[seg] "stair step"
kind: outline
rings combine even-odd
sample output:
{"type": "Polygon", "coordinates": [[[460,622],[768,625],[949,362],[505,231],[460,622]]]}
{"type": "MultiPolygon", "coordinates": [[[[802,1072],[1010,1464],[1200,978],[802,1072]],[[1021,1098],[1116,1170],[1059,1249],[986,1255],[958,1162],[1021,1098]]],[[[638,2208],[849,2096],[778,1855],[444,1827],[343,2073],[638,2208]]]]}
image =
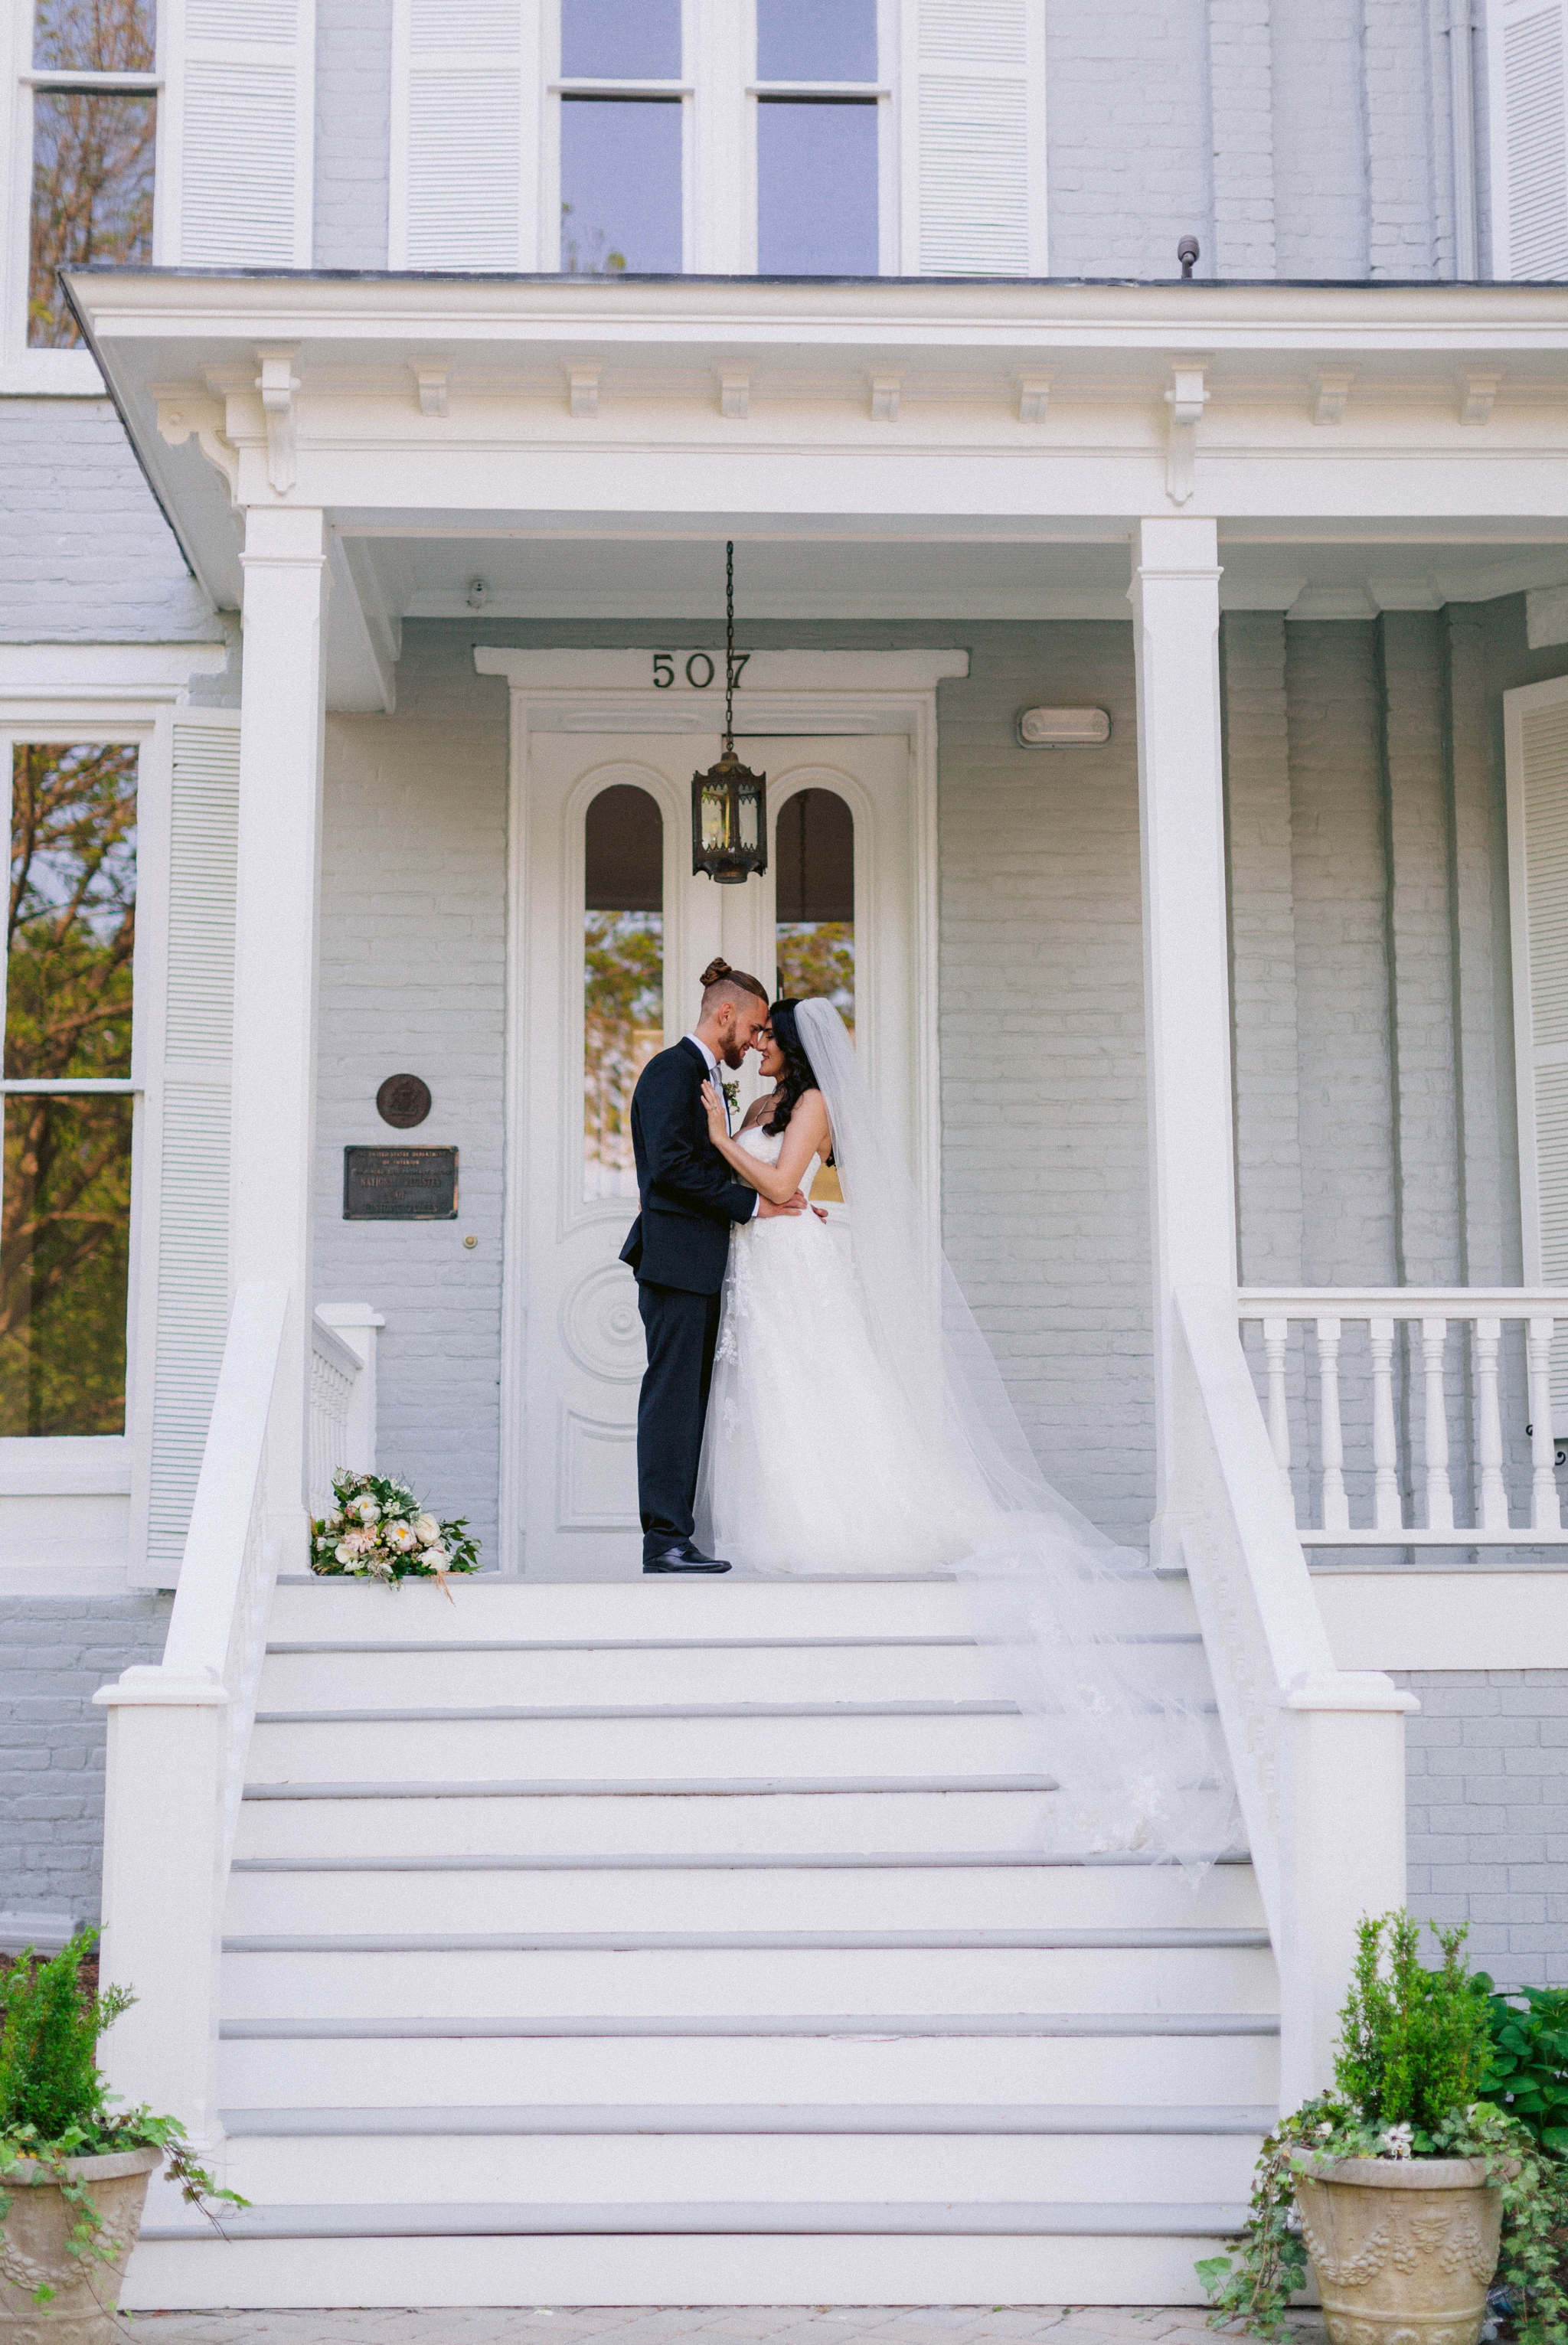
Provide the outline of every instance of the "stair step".
{"type": "Polygon", "coordinates": [[[641,1931],[276,1934],[224,1937],[222,1949],[229,1954],[318,1954],[355,1956],[366,1954],[532,1954],[639,1952],[1034,1951],[1268,1948],[1268,1932],[1258,1928],[1065,1928],[850,1931],[650,1932],[641,1931]]]}
{"type": "Polygon", "coordinates": [[[651,2036],[826,2038],[1098,2038],[1278,2036],[1279,2019],[1268,2012],[1150,2013],[1111,2009],[1104,2012],[703,2015],[585,2015],[449,2016],[225,2018],[220,2032],[226,2041],[348,2041],[395,2039],[644,2039],[651,2036]]]}
{"type": "Polygon", "coordinates": [[[1273,2127],[1278,2109],[1263,2106],[1176,2106],[840,2104],[687,2104],[660,2106],[638,2104],[379,2106],[225,2109],[221,2119],[230,2138],[403,2136],[458,2137],[739,2136],[827,2135],[870,2136],[1243,2136],[1254,2139],[1273,2127]]]}
{"type": "Polygon", "coordinates": [[[744,1777],[707,1776],[549,1779],[537,1777],[392,1781],[352,1779],[338,1782],[295,1781],[247,1782],[244,1801],[358,1800],[518,1800],[575,1798],[665,1799],[824,1796],[993,1792],[1053,1793],[1059,1788],[1052,1775],[1031,1773],[990,1774],[979,1771],[970,1775],[783,1775],[744,1777]]]}
{"type": "MultiPolygon", "coordinates": [[[[1245,2200],[1212,2202],[1023,2201],[970,2205],[914,2201],[752,2203],[664,2201],[607,2207],[575,2204],[502,2205],[485,2202],[440,2205],[423,2199],[397,2206],[278,2205],[224,2214],[223,2237],[230,2240],[578,2236],[675,2233],[684,2237],[745,2236],[1126,2237],[1224,2238],[1246,2226],[1245,2200]]],[[[158,2220],[143,2223],[143,2239],[225,2243],[210,2226],[158,2220]]]]}

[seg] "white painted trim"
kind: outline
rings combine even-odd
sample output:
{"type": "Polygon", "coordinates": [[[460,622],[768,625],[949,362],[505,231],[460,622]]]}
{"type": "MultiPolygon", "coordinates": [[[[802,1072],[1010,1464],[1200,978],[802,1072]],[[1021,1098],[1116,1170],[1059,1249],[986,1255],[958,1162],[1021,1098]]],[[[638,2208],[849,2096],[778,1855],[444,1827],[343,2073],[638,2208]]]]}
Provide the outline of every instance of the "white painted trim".
{"type": "Polygon", "coordinates": [[[227,642],[118,644],[8,643],[0,645],[0,708],[15,698],[50,697],[56,707],[66,700],[97,710],[121,698],[158,701],[180,698],[195,678],[224,675],[229,659],[227,642]]]}
{"type": "MultiPolygon", "coordinates": [[[[878,589],[836,592],[830,588],[748,592],[748,619],[857,619],[967,621],[1088,619],[1129,624],[1125,589],[878,589]]],[[[492,593],[484,606],[485,618],[517,620],[607,619],[667,619],[671,598],[667,592],[627,591],[571,594],[492,593]]],[[[463,593],[428,588],[413,594],[405,609],[406,617],[471,619],[473,614],[463,593]]],[[[1278,607],[1272,598],[1264,607],[1278,607]]]]}
{"type": "MultiPolygon", "coordinates": [[[[525,1276],[527,1233],[524,1178],[526,1103],[522,1041],[531,1030],[524,925],[530,888],[528,745],[533,733],[713,734],[720,706],[705,691],[659,690],[652,682],[652,651],[537,650],[479,645],[473,653],[477,674],[506,676],[511,689],[510,712],[499,1505],[498,1546],[503,1572],[514,1571],[524,1519],[521,1488],[526,1428],[525,1276]]],[[[919,1054],[915,1071],[920,1183],[933,1207],[940,1209],[940,1050],[938,1031],[937,687],[970,673],[967,650],[880,652],[769,651],[755,654],[735,697],[747,731],[756,735],[902,735],[909,738],[917,830],[914,879],[919,1054]]],[[[666,855],[680,855],[685,829],[667,817],[666,855]]]]}
{"type": "Polygon", "coordinates": [[[123,1436],[70,1436],[50,1437],[0,1436],[0,1497],[66,1497],[128,1494],[132,1470],[129,1442],[123,1436]]]}
{"type": "Polygon", "coordinates": [[[1568,1667],[1568,1570],[1511,1571],[1451,1569],[1441,1572],[1403,1566],[1382,1572],[1319,1569],[1311,1581],[1338,1669],[1350,1670],[1562,1670],[1568,1667]]]}
{"type": "Polygon", "coordinates": [[[1526,886],[1522,721],[1527,711],[1568,703],[1568,675],[1502,694],[1504,742],[1515,1079],[1523,1269],[1526,1285],[1543,1284],[1539,1181],[1526,886]]]}

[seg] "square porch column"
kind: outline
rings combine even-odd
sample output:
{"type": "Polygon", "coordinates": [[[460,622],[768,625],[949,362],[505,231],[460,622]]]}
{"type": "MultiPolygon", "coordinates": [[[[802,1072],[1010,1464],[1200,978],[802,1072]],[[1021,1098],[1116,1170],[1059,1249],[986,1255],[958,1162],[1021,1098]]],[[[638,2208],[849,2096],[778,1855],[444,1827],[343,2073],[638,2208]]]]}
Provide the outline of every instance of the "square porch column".
{"type": "Polygon", "coordinates": [[[1227,889],[1218,642],[1217,525],[1214,519],[1157,516],[1139,523],[1133,586],[1136,677],[1156,1352],[1156,1509],[1150,1540],[1154,1565],[1182,1565],[1168,1509],[1173,1429],[1174,1296],[1184,1286],[1237,1291],[1237,1267],[1227,889]]]}
{"type": "Polygon", "coordinates": [[[306,1548],[318,938],[324,714],[324,634],[328,576],[325,518],[320,510],[251,507],[247,515],[243,568],[243,668],[239,799],[230,1187],[230,1285],[257,1279],[286,1286],[288,1301],[268,1439],[266,1506],[281,1569],[303,1569],[306,1548]]]}

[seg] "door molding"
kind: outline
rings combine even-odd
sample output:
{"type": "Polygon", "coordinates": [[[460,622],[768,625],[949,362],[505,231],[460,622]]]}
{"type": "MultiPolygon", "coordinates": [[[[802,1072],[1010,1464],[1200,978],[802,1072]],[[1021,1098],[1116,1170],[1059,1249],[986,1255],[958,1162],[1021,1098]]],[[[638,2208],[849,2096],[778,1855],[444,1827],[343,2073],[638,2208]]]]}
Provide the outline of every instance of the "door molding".
{"type": "MultiPolygon", "coordinates": [[[[711,690],[655,685],[652,650],[546,650],[477,645],[473,655],[476,673],[505,677],[510,691],[502,1312],[501,1318],[499,1543],[502,1572],[515,1576],[522,1567],[525,1417],[526,1233],[523,1169],[527,1161],[524,1055],[528,1031],[526,923],[529,889],[530,742],[535,734],[712,734],[720,729],[721,697],[711,690]]],[[[917,1175],[926,1202],[934,1211],[940,1204],[940,1072],[938,1042],[937,690],[942,681],[968,676],[969,654],[956,649],[840,652],[774,650],[753,653],[736,693],[737,733],[744,736],[902,736],[909,744],[911,810],[914,829],[914,891],[917,1175]]],[[[684,849],[684,825],[674,851],[684,849]]]]}

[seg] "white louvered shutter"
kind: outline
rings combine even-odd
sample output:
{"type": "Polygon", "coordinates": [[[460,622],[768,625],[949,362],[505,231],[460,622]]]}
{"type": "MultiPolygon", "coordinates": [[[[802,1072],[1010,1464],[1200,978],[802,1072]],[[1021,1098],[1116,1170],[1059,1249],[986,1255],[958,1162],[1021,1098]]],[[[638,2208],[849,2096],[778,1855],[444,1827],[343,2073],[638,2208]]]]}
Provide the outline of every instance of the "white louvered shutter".
{"type": "Polygon", "coordinates": [[[1493,275],[1501,279],[1560,279],[1568,278],[1568,9],[1563,0],[1489,0],[1488,39],[1491,131],[1493,275]]]}
{"type": "MultiPolygon", "coordinates": [[[[1525,1282],[1568,1287],[1568,677],[1503,695],[1508,780],[1515,1041],[1525,1282]]],[[[1568,1433],[1568,1337],[1560,1337],[1553,1349],[1554,1432],[1568,1433]]]]}
{"type": "Polygon", "coordinates": [[[184,266],[306,268],[311,265],[315,15],[314,0],[176,0],[171,14],[174,200],[178,209],[173,255],[184,266]]]}
{"type": "Polygon", "coordinates": [[[169,920],[161,1155],[156,1354],[148,1503],[148,1579],[153,1585],[172,1586],[178,1575],[225,1341],[228,1313],[229,1114],[239,742],[239,725],[193,721],[175,725],[170,852],[169,920]]]}
{"type": "Polygon", "coordinates": [[[1038,9],[1024,0],[919,0],[916,90],[917,266],[921,275],[1020,276],[1045,273],[1044,65],[1038,9]]]}
{"type": "Polygon", "coordinates": [[[519,0],[397,0],[394,26],[391,266],[412,269],[506,270],[533,266],[534,253],[523,254],[524,157],[536,151],[536,137],[524,137],[524,105],[537,114],[542,96],[532,81],[524,87],[523,10],[519,0]]]}

